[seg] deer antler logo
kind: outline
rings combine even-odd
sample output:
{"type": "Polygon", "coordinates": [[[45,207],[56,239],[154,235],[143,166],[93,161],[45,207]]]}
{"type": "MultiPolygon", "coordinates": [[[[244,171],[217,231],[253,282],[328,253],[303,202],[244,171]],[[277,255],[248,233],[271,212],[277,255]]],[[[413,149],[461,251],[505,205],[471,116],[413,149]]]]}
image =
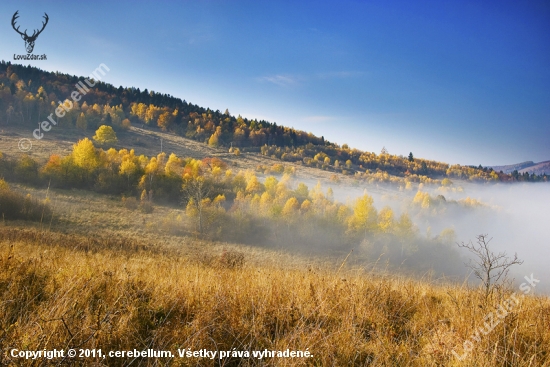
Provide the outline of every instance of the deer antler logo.
{"type": "Polygon", "coordinates": [[[43,13],[45,14],[44,18],[46,22],[43,22],[42,29],[38,30],[34,30],[33,34],[31,36],[27,35],[27,30],[24,32],[19,31],[19,25],[16,29],[16,21],[19,16],[17,10],[12,18],[12,26],[15,31],[20,34],[22,38],[25,42],[25,46],[28,54],[33,52],[35,42],[40,33],[43,31],[47,24],[49,19],[47,13],[43,13]]]}

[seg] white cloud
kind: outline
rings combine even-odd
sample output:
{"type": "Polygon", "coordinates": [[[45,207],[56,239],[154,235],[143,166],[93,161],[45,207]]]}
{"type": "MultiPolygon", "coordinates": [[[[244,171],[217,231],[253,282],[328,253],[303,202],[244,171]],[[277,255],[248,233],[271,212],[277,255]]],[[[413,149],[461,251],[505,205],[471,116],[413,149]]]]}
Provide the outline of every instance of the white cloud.
{"type": "Polygon", "coordinates": [[[267,76],[258,78],[257,80],[261,82],[269,82],[279,86],[285,87],[294,85],[298,84],[299,78],[294,76],[284,75],[275,75],[273,76],[267,76]]]}
{"type": "Polygon", "coordinates": [[[283,87],[287,87],[297,85],[303,82],[311,81],[317,79],[317,80],[330,79],[336,79],[355,78],[363,76],[367,73],[364,72],[356,71],[337,71],[333,72],[320,73],[307,76],[301,76],[285,74],[278,74],[270,76],[265,76],[257,78],[257,81],[262,82],[268,82],[283,87]]]}

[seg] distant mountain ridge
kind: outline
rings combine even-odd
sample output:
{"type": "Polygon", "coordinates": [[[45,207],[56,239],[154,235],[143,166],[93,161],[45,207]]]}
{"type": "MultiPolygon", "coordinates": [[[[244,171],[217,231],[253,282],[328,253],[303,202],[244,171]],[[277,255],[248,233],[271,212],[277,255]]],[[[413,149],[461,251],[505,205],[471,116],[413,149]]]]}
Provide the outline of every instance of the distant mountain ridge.
{"type": "Polygon", "coordinates": [[[550,173],[550,160],[537,163],[532,161],[528,161],[520,163],[508,165],[496,166],[489,167],[498,172],[502,171],[504,173],[509,174],[515,171],[522,174],[526,172],[530,174],[534,173],[538,175],[546,173],[550,173]]]}

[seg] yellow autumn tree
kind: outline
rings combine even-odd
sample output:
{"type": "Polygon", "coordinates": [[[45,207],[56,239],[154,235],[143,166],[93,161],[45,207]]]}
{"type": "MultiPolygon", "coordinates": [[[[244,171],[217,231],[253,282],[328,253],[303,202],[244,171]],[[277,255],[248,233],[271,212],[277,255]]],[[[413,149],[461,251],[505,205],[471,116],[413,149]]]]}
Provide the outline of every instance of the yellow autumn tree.
{"type": "Polygon", "coordinates": [[[102,145],[113,145],[117,143],[118,141],[116,134],[112,128],[112,127],[105,125],[101,125],[96,131],[94,136],[93,139],[98,143],[102,145]]]}
{"type": "Polygon", "coordinates": [[[293,219],[297,212],[300,207],[300,205],[298,201],[295,197],[290,197],[286,202],[282,210],[282,213],[285,218],[289,221],[293,219]]]}
{"type": "Polygon", "coordinates": [[[303,183],[299,183],[295,191],[294,192],[295,195],[301,202],[309,197],[309,190],[307,186],[303,183]]]}
{"type": "Polygon", "coordinates": [[[165,174],[169,176],[172,175],[177,175],[181,174],[182,168],[182,160],[175,155],[177,154],[171,153],[165,165],[165,174]]]}
{"type": "Polygon", "coordinates": [[[217,195],[213,200],[206,198],[202,199],[200,203],[195,202],[195,199],[191,198],[186,207],[186,213],[189,217],[197,220],[197,229],[200,234],[204,233],[216,224],[221,224],[225,211],[222,205],[226,200],[225,195],[217,195]]]}
{"type": "Polygon", "coordinates": [[[312,206],[312,202],[307,199],[303,201],[300,207],[301,212],[304,213],[305,213],[309,212],[312,206]]]}
{"type": "Polygon", "coordinates": [[[392,231],[394,223],[394,215],[393,211],[390,207],[386,206],[380,212],[378,216],[378,223],[380,230],[384,233],[388,233],[392,231]]]}
{"type": "Polygon", "coordinates": [[[159,170],[159,165],[158,161],[156,157],[152,157],[148,162],[146,158],[143,160],[140,159],[141,164],[144,168],[145,174],[141,178],[139,184],[140,188],[147,190],[152,190],[154,177],[156,176],[159,170]]]}
{"type": "Polygon", "coordinates": [[[259,206],[260,214],[265,217],[268,217],[272,206],[273,200],[273,198],[268,191],[264,191],[260,197],[259,206]]]}
{"type": "Polygon", "coordinates": [[[211,136],[208,141],[209,146],[216,147],[220,146],[219,145],[219,139],[222,133],[221,128],[219,125],[216,129],[216,130],[211,136]]]}
{"type": "Polygon", "coordinates": [[[247,180],[246,192],[251,194],[255,193],[259,193],[263,191],[263,186],[261,183],[253,173],[251,176],[250,174],[248,181],[247,180]]]}
{"type": "Polygon", "coordinates": [[[394,228],[395,233],[398,237],[401,243],[401,255],[409,256],[418,250],[418,244],[414,241],[414,237],[416,230],[408,214],[404,212],[395,223],[394,228]]]}
{"type": "Polygon", "coordinates": [[[209,198],[214,191],[215,181],[212,175],[212,166],[202,161],[192,159],[188,162],[184,168],[182,179],[183,179],[182,190],[187,201],[186,209],[190,214],[197,219],[197,229],[200,234],[204,234],[209,225],[209,217],[213,212],[208,210],[214,205],[216,209],[213,211],[219,214],[222,210],[221,203],[225,200],[225,196],[219,195],[213,202],[209,198]]]}
{"type": "Polygon", "coordinates": [[[95,148],[92,142],[88,138],[84,138],[73,145],[73,150],[71,154],[72,160],[75,166],[82,168],[89,172],[97,168],[99,164],[99,159],[95,148]]]}
{"type": "Polygon", "coordinates": [[[414,226],[412,222],[412,221],[407,213],[403,213],[399,218],[395,225],[396,234],[401,238],[405,240],[410,240],[412,237],[414,233],[414,226]]]}
{"type": "Polygon", "coordinates": [[[208,145],[213,147],[217,147],[219,144],[219,140],[218,135],[214,134],[212,134],[208,141],[208,145]]]}
{"type": "Polygon", "coordinates": [[[377,224],[377,212],[374,206],[374,202],[372,197],[367,194],[365,194],[356,200],[353,206],[353,213],[349,220],[348,225],[349,229],[358,233],[362,233],[365,239],[366,239],[368,233],[372,231],[376,228],[377,224]]]}
{"type": "Polygon", "coordinates": [[[173,116],[170,112],[166,111],[160,115],[158,119],[157,124],[163,131],[166,131],[172,122],[173,120],[173,116]]]}
{"type": "Polygon", "coordinates": [[[265,179],[264,184],[266,192],[268,192],[271,196],[275,195],[278,182],[278,181],[275,177],[271,176],[270,176],[265,179]]]}
{"type": "MultiPolygon", "coordinates": [[[[124,157],[119,170],[119,174],[127,176],[128,186],[129,188],[130,186],[130,177],[137,172],[138,166],[135,161],[133,154],[132,155],[129,154],[124,157]]],[[[133,153],[133,149],[132,152],[133,153]]]]}
{"type": "Polygon", "coordinates": [[[144,119],[145,123],[149,125],[150,124],[155,121],[157,121],[159,115],[161,111],[161,109],[151,104],[150,104],[146,110],[144,114],[144,119]]]}

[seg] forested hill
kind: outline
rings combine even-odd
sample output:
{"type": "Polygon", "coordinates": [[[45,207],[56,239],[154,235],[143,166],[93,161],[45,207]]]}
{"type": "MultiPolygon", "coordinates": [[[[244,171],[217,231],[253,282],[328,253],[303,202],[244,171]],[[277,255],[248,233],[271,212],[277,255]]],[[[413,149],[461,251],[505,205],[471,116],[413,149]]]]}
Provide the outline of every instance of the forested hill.
{"type": "Polygon", "coordinates": [[[131,87],[117,87],[100,81],[86,93],[79,102],[73,103],[70,98],[72,92],[79,89],[74,86],[85,78],[58,73],[47,72],[31,66],[24,66],[2,61],[0,65],[0,124],[28,126],[35,128],[38,121],[44,121],[62,102],[68,112],[58,122],[58,126],[92,131],[103,125],[110,125],[117,131],[127,130],[132,125],[146,126],[152,129],[160,129],[213,146],[223,146],[252,151],[283,160],[376,181],[387,182],[392,180],[428,183],[439,179],[467,179],[473,181],[548,181],[548,175],[508,174],[484,167],[463,166],[416,158],[412,153],[407,157],[391,155],[384,150],[379,154],[352,149],[345,144],[340,146],[310,133],[278,125],[264,120],[249,119],[231,115],[228,110],[221,112],[198,106],[170,95],[131,87]]]}

